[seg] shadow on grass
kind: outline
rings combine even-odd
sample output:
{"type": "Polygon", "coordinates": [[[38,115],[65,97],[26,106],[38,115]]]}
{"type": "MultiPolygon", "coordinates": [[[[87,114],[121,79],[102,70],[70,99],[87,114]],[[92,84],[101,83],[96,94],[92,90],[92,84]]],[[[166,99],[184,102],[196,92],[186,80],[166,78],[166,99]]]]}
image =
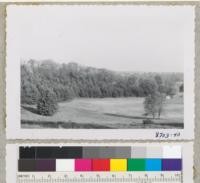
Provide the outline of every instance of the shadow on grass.
{"type": "Polygon", "coordinates": [[[21,120],[22,129],[23,128],[56,128],[73,129],[112,129],[108,126],[101,125],[95,124],[88,124],[90,123],[83,124],[72,122],[71,121],[67,122],[63,122],[57,121],[59,122],[45,121],[41,121],[25,120],[21,120]]]}
{"type": "Polygon", "coordinates": [[[63,122],[57,121],[59,122],[45,121],[41,121],[25,120],[21,120],[21,127],[25,129],[46,129],[50,128],[55,129],[131,129],[161,129],[172,129],[174,128],[181,129],[185,126],[184,125],[183,123],[160,123],[142,124],[144,123],[136,124],[129,124],[129,126],[118,128],[120,127],[112,127],[104,125],[93,124],[89,123],[84,124],[72,122],[71,121],[67,122],[63,122]]]}
{"type": "Polygon", "coordinates": [[[29,112],[33,112],[32,113],[40,115],[37,110],[36,108],[28,106],[23,106],[21,107],[29,111],[29,112]]]}
{"type": "Polygon", "coordinates": [[[103,113],[106,115],[110,116],[126,118],[133,119],[140,119],[142,120],[142,124],[134,124],[136,123],[129,125],[132,126],[132,127],[135,126],[141,125],[141,128],[156,128],[160,127],[171,128],[182,128],[180,129],[184,128],[184,124],[183,123],[175,122],[164,122],[164,119],[160,118],[155,118],[153,119],[148,117],[142,116],[133,116],[117,114],[109,113],[103,113]]]}
{"type": "MultiPolygon", "coordinates": [[[[105,115],[117,117],[127,118],[132,119],[149,119],[149,117],[139,116],[134,116],[126,115],[118,114],[108,113],[104,113],[105,115]]],[[[155,117],[155,119],[156,119],[156,118],[155,117]]]]}

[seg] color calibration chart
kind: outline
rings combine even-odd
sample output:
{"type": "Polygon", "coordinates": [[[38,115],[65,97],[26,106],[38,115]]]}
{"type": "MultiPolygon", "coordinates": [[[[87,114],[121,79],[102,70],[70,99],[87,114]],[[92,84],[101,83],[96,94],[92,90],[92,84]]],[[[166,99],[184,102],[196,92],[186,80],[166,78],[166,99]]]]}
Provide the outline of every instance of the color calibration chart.
{"type": "Polygon", "coordinates": [[[81,146],[34,146],[28,147],[20,145],[19,150],[18,164],[17,181],[19,183],[25,183],[34,182],[39,183],[48,182],[52,183],[71,182],[125,182],[148,183],[159,182],[182,183],[182,153],[181,146],[146,146],[81,146]]]}

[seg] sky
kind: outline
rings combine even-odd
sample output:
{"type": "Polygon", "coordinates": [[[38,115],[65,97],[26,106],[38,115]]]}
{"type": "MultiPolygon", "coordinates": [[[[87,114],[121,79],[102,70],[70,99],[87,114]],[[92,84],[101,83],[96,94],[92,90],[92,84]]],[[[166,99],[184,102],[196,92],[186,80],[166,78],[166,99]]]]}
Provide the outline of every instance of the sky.
{"type": "Polygon", "coordinates": [[[194,39],[193,35],[194,27],[194,17],[193,8],[188,6],[133,6],[129,5],[121,6],[104,6],[100,5],[96,6],[88,5],[81,6],[75,5],[70,5],[66,6],[12,6],[8,8],[8,26],[6,30],[18,38],[12,43],[17,45],[22,61],[31,59],[42,60],[50,59],[60,63],[76,62],[82,65],[119,71],[152,72],[183,72],[184,64],[184,55],[187,50],[185,48],[188,40],[194,39]],[[10,24],[12,24],[12,29],[8,29],[10,24]]]}

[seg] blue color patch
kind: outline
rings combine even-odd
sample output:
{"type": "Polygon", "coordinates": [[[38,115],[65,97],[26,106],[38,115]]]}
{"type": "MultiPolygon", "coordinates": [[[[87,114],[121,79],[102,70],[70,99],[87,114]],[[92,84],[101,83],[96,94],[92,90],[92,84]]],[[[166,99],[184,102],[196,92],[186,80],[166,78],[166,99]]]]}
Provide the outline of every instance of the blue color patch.
{"type": "Polygon", "coordinates": [[[145,162],[145,170],[148,171],[161,171],[162,169],[162,163],[161,159],[146,159],[145,162]]]}

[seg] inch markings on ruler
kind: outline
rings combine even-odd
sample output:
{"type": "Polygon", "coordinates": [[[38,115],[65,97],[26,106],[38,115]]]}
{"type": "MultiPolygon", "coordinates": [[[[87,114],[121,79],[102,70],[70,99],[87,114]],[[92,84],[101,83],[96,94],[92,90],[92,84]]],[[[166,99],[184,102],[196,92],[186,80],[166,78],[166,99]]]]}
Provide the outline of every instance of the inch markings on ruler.
{"type": "Polygon", "coordinates": [[[80,172],[81,173],[73,172],[66,173],[56,172],[57,173],[45,172],[47,173],[41,172],[34,173],[30,172],[28,173],[26,172],[21,172],[17,174],[17,183],[80,183],[84,182],[95,183],[99,182],[106,183],[114,183],[118,182],[131,183],[166,183],[164,182],[171,183],[182,183],[182,173],[183,172],[180,171],[176,172],[144,172],[130,172],[132,173],[124,172],[109,172],[86,172],[88,173],[80,172]]]}

